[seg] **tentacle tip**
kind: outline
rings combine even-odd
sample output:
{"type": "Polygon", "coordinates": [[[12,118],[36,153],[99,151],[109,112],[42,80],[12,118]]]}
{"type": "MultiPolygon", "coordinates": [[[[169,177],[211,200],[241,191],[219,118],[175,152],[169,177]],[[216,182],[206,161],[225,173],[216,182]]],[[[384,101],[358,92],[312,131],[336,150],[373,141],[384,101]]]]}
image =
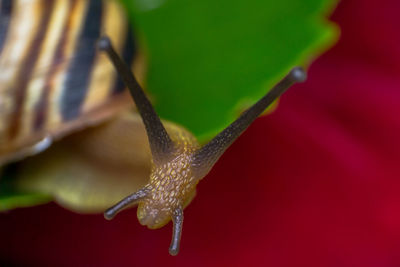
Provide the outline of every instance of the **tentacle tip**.
{"type": "Polygon", "coordinates": [[[169,254],[172,256],[176,256],[179,252],[179,247],[170,247],[169,250],[169,254]]]}
{"type": "Polygon", "coordinates": [[[114,218],[115,214],[115,213],[110,210],[108,210],[104,212],[104,218],[107,220],[112,220],[114,218]]]}
{"type": "Polygon", "coordinates": [[[103,51],[109,50],[111,47],[112,46],[110,38],[107,36],[103,36],[98,40],[97,44],[98,48],[103,51]]]}
{"type": "Polygon", "coordinates": [[[291,77],[297,82],[303,82],[307,79],[307,75],[304,69],[303,68],[298,66],[293,68],[290,73],[291,77]]]}

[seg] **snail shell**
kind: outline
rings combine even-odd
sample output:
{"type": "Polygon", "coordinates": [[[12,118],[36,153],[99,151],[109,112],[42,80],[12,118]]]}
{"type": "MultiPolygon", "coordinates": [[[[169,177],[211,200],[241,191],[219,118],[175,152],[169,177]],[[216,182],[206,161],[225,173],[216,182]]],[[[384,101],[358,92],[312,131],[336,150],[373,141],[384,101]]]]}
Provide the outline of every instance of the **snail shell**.
{"type": "Polygon", "coordinates": [[[0,165],[45,150],[53,141],[73,132],[101,122],[133,106],[132,101],[125,91],[122,83],[107,58],[96,49],[96,43],[101,34],[107,33],[126,62],[132,64],[136,54],[135,44],[132,33],[121,6],[115,0],[0,0],[0,122],[0,165]]]}

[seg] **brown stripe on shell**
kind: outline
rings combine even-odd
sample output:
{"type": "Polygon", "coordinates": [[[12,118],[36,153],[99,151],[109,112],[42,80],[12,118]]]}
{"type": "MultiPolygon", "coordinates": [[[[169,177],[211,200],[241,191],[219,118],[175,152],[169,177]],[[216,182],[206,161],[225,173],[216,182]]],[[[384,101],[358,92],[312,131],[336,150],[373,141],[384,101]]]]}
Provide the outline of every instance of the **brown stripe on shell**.
{"type": "Polygon", "coordinates": [[[19,78],[20,71],[23,67],[25,59],[29,52],[31,44],[35,37],[40,21],[41,8],[37,1],[27,1],[13,0],[13,11],[9,23],[9,27],[0,60],[0,119],[3,123],[0,124],[0,157],[12,151],[17,139],[9,140],[9,126],[15,106],[15,86],[19,78]]]}
{"type": "Polygon", "coordinates": [[[38,58],[40,49],[46,34],[49,23],[54,2],[53,0],[43,0],[41,19],[38,28],[37,32],[33,40],[29,51],[17,76],[16,82],[13,89],[15,102],[14,106],[14,110],[11,116],[9,124],[8,133],[8,138],[13,139],[18,133],[20,129],[22,110],[26,94],[26,90],[32,73],[34,69],[35,64],[38,58]]]}
{"type": "Polygon", "coordinates": [[[49,134],[53,134],[60,130],[61,132],[65,125],[60,110],[60,104],[63,94],[64,86],[64,82],[68,74],[68,70],[72,64],[72,60],[76,55],[76,43],[78,42],[85,18],[88,6],[88,0],[77,0],[76,9],[74,13],[72,13],[70,18],[68,18],[69,25],[68,26],[69,30],[66,37],[66,41],[64,45],[64,52],[65,60],[60,60],[57,64],[58,72],[54,75],[52,87],[49,94],[49,98],[47,115],[47,119],[43,127],[47,132],[49,134]]]}
{"type": "MultiPolygon", "coordinates": [[[[49,23],[39,54],[34,70],[31,75],[29,83],[26,90],[26,93],[21,120],[21,128],[18,135],[15,138],[15,142],[22,145],[22,143],[31,142],[34,134],[41,134],[40,139],[43,139],[44,131],[38,132],[34,132],[33,128],[33,124],[35,120],[38,104],[41,100],[42,94],[46,85],[46,79],[50,72],[54,71],[53,60],[55,54],[58,47],[59,41],[62,35],[62,31],[67,20],[69,13],[70,1],[60,0],[53,0],[54,4],[49,23]]],[[[35,0],[41,10],[42,8],[43,0],[35,0]]],[[[41,16],[37,16],[37,21],[40,21],[41,16]]],[[[57,69],[62,65],[58,64],[57,69]]],[[[44,125],[42,129],[46,129],[44,125]]],[[[36,31],[37,27],[34,28],[36,31]]]]}
{"type": "Polygon", "coordinates": [[[69,4],[69,8],[67,18],[68,18],[63,27],[57,46],[57,48],[54,54],[52,63],[50,67],[49,73],[45,79],[45,84],[39,101],[36,105],[35,110],[35,115],[32,127],[34,131],[42,130],[48,115],[49,109],[49,102],[50,90],[54,89],[53,85],[55,81],[54,80],[56,75],[63,66],[58,62],[62,62],[67,59],[65,54],[66,50],[68,35],[73,18],[74,12],[77,12],[77,0],[70,0],[69,4]]]}

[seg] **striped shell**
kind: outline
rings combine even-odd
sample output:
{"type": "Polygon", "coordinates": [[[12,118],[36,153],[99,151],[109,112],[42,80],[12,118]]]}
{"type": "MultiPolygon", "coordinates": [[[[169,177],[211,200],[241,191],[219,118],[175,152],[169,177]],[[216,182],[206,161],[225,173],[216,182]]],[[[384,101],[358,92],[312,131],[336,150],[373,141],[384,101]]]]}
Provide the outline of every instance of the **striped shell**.
{"type": "Polygon", "coordinates": [[[0,0],[0,122],[0,164],[36,153],[44,149],[53,139],[57,139],[71,132],[99,122],[134,105],[125,91],[123,85],[106,56],[97,51],[96,42],[101,34],[107,33],[126,62],[132,63],[135,55],[135,44],[123,11],[115,0],[0,0]]]}

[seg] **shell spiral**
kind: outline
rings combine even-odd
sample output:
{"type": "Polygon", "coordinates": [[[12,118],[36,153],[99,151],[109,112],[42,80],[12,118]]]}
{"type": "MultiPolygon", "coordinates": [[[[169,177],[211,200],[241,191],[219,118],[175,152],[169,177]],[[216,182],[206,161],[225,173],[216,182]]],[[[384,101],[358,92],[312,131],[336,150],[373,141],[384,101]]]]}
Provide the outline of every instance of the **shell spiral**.
{"type": "Polygon", "coordinates": [[[115,0],[33,0],[29,1],[17,0],[0,0],[0,122],[0,164],[40,151],[40,146],[34,146],[44,138],[56,139],[76,130],[101,121],[133,105],[125,92],[123,83],[119,79],[111,64],[106,57],[95,49],[95,44],[102,33],[107,32],[126,62],[131,64],[135,56],[135,44],[122,8],[115,0]]]}

